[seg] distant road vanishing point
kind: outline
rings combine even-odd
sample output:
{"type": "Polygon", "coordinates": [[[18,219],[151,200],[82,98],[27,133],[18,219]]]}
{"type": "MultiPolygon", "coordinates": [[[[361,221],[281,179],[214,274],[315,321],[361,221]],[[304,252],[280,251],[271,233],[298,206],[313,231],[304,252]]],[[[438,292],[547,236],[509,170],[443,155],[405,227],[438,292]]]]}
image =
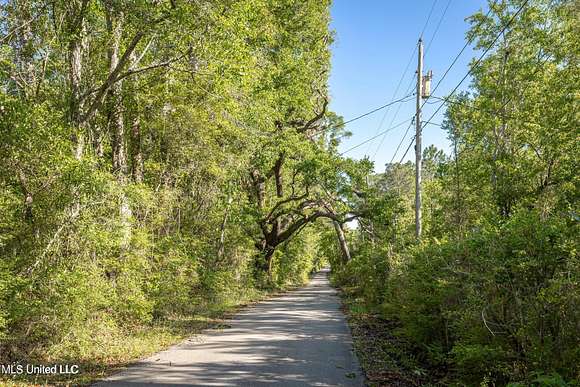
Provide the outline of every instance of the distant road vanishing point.
{"type": "Polygon", "coordinates": [[[335,290],[328,283],[328,271],[324,270],[316,274],[308,286],[262,302],[240,313],[230,320],[226,329],[209,330],[202,334],[144,360],[133,366],[98,383],[98,387],[113,386],[224,386],[364,386],[364,378],[353,350],[351,335],[344,316],[340,310],[340,302],[335,290]]]}

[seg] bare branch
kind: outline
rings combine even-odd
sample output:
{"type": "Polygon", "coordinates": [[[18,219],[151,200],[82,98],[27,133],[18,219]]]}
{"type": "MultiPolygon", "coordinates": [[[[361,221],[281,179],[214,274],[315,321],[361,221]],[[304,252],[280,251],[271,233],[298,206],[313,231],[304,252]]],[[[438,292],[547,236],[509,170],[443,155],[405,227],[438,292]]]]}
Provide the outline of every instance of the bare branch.
{"type": "Polygon", "coordinates": [[[115,68],[97,91],[95,98],[87,111],[81,118],[81,122],[85,122],[91,119],[102,103],[105,95],[108,90],[114,83],[118,81],[119,74],[129,60],[130,57],[138,44],[146,33],[142,30],[137,32],[126,49],[115,68]]]}
{"type": "MultiPolygon", "coordinates": [[[[292,196],[286,199],[277,202],[265,218],[266,221],[271,220],[273,215],[276,210],[285,204],[295,201],[299,201],[304,199],[308,197],[309,194],[308,189],[303,195],[297,196],[292,196]]],[[[277,216],[277,217],[281,215],[281,214],[277,216]]]]}

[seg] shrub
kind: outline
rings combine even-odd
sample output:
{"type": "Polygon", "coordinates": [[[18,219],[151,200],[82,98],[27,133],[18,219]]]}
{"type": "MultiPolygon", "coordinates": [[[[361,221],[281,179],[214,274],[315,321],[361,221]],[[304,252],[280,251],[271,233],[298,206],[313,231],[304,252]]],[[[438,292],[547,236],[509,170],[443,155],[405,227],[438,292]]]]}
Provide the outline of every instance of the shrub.
{"type": "Polygon", "coordinates": [[[450,355],[449,360],[459,373],[473,382],[487,378],[498,383],[521,380],[530,381],[533,372],[555,372],[573,379],[578,371],[578,352],[575,340],[578,317],[577,311],[580,306],[577,288],[578,259],[574,228],[565,218],[542,219],[536,211],[522,211],[500,227],[489,226],[461,241],[450,241],[425,247],[412,256],[401,276],[392,278],[390,286],[394,291],[393,310],[398,310],[397,314],[403,323],[405,335],[420,346],[432,343],[440,345],[450,355]]]}

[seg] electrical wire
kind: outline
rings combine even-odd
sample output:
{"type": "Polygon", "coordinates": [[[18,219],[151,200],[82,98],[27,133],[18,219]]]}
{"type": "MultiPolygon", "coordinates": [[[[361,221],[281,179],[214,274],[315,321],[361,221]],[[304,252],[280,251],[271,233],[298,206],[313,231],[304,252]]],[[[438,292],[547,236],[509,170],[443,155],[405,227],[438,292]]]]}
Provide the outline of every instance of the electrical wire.
{"type": "Polygon", "coordinates": [[[337,127],[345,126],[346,125],[374,113],[392,105],[396,103],[402,102],[406,102],[408,98],[412,96],[412,94],[410,94],[398,99],[390,102],[386,104],[372,110],[368,112],[346,121],[336,126],[337,127]]]}
{"type": "MultiPolygon", "coordinates": [[[[451,69],[455,64],[458,60],[467,47],[471,44],[473,40],[475,35],[468,39],[464,46],[463,46],[459,52],[445,71],[443,75],[439,80],[431,92],[432,94],[436,91],[451,69]]],[[[478,27],[482,24],[484,19],[487,18],[491,13],[498,0],[495,0],[490,6],[485,16],[485,18],[479,23],[478,27]]],[[[427,101],[426,99],[421,106],[420,108],[421,110],[427,101]]],[[[526,4],[527,2],[529,0],[526,0],[526,4]]],[[[501,35],[501,33],[497,36],[501,35]]],[[[494,42],[495,44],[495,39],[494,42]]]]}
{"type": "Polygon", "coordinates": [[[414,122],[414,120],[411,120],[411,121],[399,143],[389,163],[390,164],[392,164],[400,148],[408,133],[414,122]]]}
{"type": "Polygon", "coordinates": [[[414,96],[412,93],[400,98],[392,101],[379,107],[348,120],[336,125],[324,128],[308,137],[311,139],[315,136],[324,132],[331,129],[337,129],[345,126],[348,124],[363,118],[392,105],[397,103],[406,102],[410,99],[407,98],[414,96]]]}
{"type": "MultiPolygon", "coordinates": [[[[425,54],[427,54],[432,44],[436,37],[441,25],[450,6],[452,0],[448,0],[446,5],[434,31],[430,39],[426,49],[425,54]]],[[[400,142],[391,160],[391,164],[394,159],[401,145],[409,130],[408,127],[400,142]]],[[[375,152],[372,159],[374,160],[386,136],[383,136],[380,143],[375,152]]],[[[400,109],[400,104],[391,122],[391,126],[396,118],[400,109]]],[[[434,3],[430,13],[428,19],[429,20],[433,10],[435,3],[434,3]]],[[[414,78],[413,78],[408,88],[410,89],[412,86],[414,78]]],[[[427,23],[426,23],[421,34],[422,35],[425,30],[427,23]]],[[[413,54],[418,49],[416,45],[413,54]]]]}
{"type": "MultiPolygon", "coordinates": [[[[520,7],[484,51],[460,81],[446,98],[447,101],[471,73],[479,64],[483,58],[492,48],[500,37],[511,24],[528,3],[530,0],[525,0],[520,7]]],[[[467,41],[467,42],[456,56],[445,72],[443,76],[436,85],[432,92],[436,90],[455,63],[463,52],[472,41],[473,37],[467,41]]],[[[369,115],[390,105],[397,102],[402,102],[404,99],[409,97],[409,94],[407,96],[375,109],[343,123],[337,127],[343,126],[349,123],[369,115]]],[[[409,121],[409,119],[374,136],[356,145],[341,153],[342,155],[363,145],[383,134],[409,121]]],[[[428,124],[445,104],[443,101],[428,120],[421,125],[421,130],[428,124]]],[[[490,7],[486,14],[486,18],[490,14],[498,0],[496,0],[490,7]]],[[[415,139],[414,136],[404,155],[405,156],[410,148],[415,139]]],[[[426,102],[424,100],[422,107],[426,102]]]]}
{"type": "Polygon", "coordinates": [[[401,158],[401,161],[400,159],[399,163],[400,165],[407,154],[409,150],[413,144],[415,140],[416,136],[413,136],[411,141],[409,145],[405,151],[405,152],[401,158]]]}
{"type": "Polygon", "coordinates": [[[340,155],[343,155],[353,150],[358,148],[363,145],[366,144],[371,141],[382,135],[403,125],[413,119],[411,118],[397,124],[397,125],[390,127],[382,132],[358,144],[342,152],[340,155]]]}
{"type": "Polygon", "coordinates": [[[452,1],[453,0],[448,0],[448,1],[444,10],[433,33],[425,51],[425,55],[428,53],[431,46],[438,32],[444,18],[452,1]]]}
{"type": "MultiPolygon", "coordinates": [[[[408,61],[403,73],[400,78],[395,90],[391,98],[395,98],[399,90],[403,80],[405,77],[408,71],[414,57],[415,52],[417,48],[416,46],[414,50],[411,55],[408,61]]],[[[382,117],[380,122],[375,132],[375,134],[379,132],[382,127],[385,120],[390,110],[390,106],[385,112],[382,117]]],[[[384,140],[384,137],[383,137],[374,155],[373,156],[373,160],[384,140]]],[[[369,152],[371,147],[371,143],[370,142],[365,153],[369,152]]],[[[405,94],[409,94],[410,90],[406,90],[405,94]]],[[[392,125],[395,119],[392,119],[390,125],[392,125]]],[[[401,105],[399,105],[397,111],[399,111],[401,105]]]]}
{"type": "Polygon", "coordinates": [[[427,27],[432,15],[436,4],[437,4],[438,0],[434,0],[429,13],[422,30],[420,34],[420,37],[422,37],[427,27]]]}
{"type": "MultiPolygon", "coordinates": [[[[456,101],[450,99],[446,100],[445,98],[434,96],[429,96],[441,101],[445,104],[451,104],[465,107],[469,109],[474,110],[491,115],[496,115],[501,114],[497,111],[494,111],[480,108],[473,106],[469,104],[456,101]]],[[[541,123],[532,121],[524,120],[518,117],[515,117],[510,115],[502,114],[502,117],[506,118],[511,119],[517,120],[522,123],[526,123],[536,125],[542,125],[541,123]]],[[[511,102],[511,98],[499,109],[503,109],[507,103],[511,102]]],[[[433,103],[438,103],[437,101],[433,103]]]]}
{"type": "MultiPolygon", "coordinates": [[[[395,90],[391,98],[395,98],[400,88],[404,78],[408,71],[414,56],[417,51],[417,46],[415,46],[407,63],[395,90]]],[[[426,20],[422,30],[420,36],[422,37],[426,30],[436,5],[437,5],[438,0],[434,0],[428,15],[426,20]]],[[[383,126],[385,119],[389,113],[390,109],[389,107],[383,115],[375,133],[375,134],[379,132],[383,126]]],[[[373,155],[372,159],[373,161],[382,146],[386,136],[383,136],[373,155]]],[[[396,119],[401,108],[400,104],[392,119],[389,126],[392,126],[396,119]]],[[[365,153],[366,155],[371,149],[371,144],[370,142],[365,153]]],[[[406,94],[410,91],[408,89],[405,94],[406,94]]],[[[411,85],[413,80],[411,79],[411,85]]],[[[449,4],[446,5],[449,7],[449,4]]]]}
{"type": "MultiPolygon", "coordinates": [[[[386,132],[381,138],[381,139],[373,155],[371,160],[375,161],[373,160],[377,157],[376,156],[381,148],[383,143],[386,138],[386,132]]],[[[398,105],[394,115],[393,116],[389,125],[391,127],[398,116],[398,114],[402,105],[403,104],[399,105],[398,105]]]]}
{"type": "MultiPolygon", "coordinates": [[[[430,122],[457,90],[463,82],[481,62],[485,56],[493,47],[500,37],[507,29],[511,25],[515,19],[529,2],[531,0],[524,0],[519,8],[493,40],[479,57],[474,64],[470,67],[468,71],[451,92],[439,106],[426,122],[421,126],[421,130],[430,122]]],[[[434,88],[433,92],[436,90],[434,88]]]]}
{"type": "MultiPolygon", "coordinates": [[[[488,110],[482,109],[460,102],[434,96],[430,96],[443,101],[443,104],[450,103],[466,107],[470,109],[490,114],[497,114],[497,112],[493,112],[488,110]]],[[[546,63],[550,60],[550,56],[548,56],[536,64],[536,68],[532,76],[535,76],[542,67],[540,66],[546,63]]],[[[519,117],[507,116],[504,115],[505,118],[517,119],[521,122],[536,125],[542,125],[541,123],[532,121],[525,120],[521,120],[519,117]]],[[[510,98],[501,106],[499,110],[501,110],[507,106],[511,102],[513,98],[510,98]]],[[[426,125],[433,125],[443,127],[443,124],[437,124],[429,121],[424,124],[426,125]]]]}
{"type": "MultiPolygon", "coordinates": [[[[412,125],[410,125],[406,130],[404,135],[399,144],[395,153],[396,154],[397,153],[409,130],[412,125]]],[[[390,124],[391,126],[398,115],[399,110],[400,112],[400,106],[402,105],[399,105],[392,119],[390,124]]],[[[416,79],[416,77],[413,77],[407,88],[408,93],[411,89],[416,79]]],[[[381,143],[375,152],[373,156],[373,161],[376,156],[385,137],[384,135],[381,142],[381,143]]],[[[391,162],[392,164],[392,159],[391,162]]]]}
{"type": "MultiPolygon", "coordinates": [[[[527,4],[530,0],[524,0],[524,1],[518,10],[514,14],[490,44],[484,51],[472,66],[470,66],[469,70],[451,92],[443,101],[426,122],[422,123],[420,130],[422,131],[425,126],[432,123],[430,122],[451,97],[463,82],[479,64],[483,58],[491,49],[495,44],[499,38],[511,24],[527,4]]],[[[441,83],[451,68],[465,49],[471,42],[473,38],[467,42],[456,56],[449,67],[448,67],[443,76],[432,91],[432,94],[441,83]]],[[[416,136],[413,136],[412,140],[401,159],[400,163],[401,163],[414,141],[416,136]]],[[[496,0],[490,7],[486,15],[486,18],[490,14],[494,6],[498,2],[496,0]]],[[[425,105],[426,100],[421,107],[425,105]]]]}

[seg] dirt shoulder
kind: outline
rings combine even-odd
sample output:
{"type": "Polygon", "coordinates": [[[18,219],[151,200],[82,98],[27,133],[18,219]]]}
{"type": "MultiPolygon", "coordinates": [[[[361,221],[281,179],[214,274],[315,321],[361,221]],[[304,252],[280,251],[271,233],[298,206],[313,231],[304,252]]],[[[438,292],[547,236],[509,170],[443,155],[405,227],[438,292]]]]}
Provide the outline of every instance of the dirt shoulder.
{"type": "Polygon", "coordinates": [[[355,350],[366,377],[368,386],[373,387],[392,386],[409,387],[429,385],[437,385],[430,371],[421,367],[420,363],[413,354],[413,348],[406,342],[394,334],[399,326],[397,321],[386,319],[371,311],[354,295],[343,289],[340,293],[342,301],[342,309],[346,316],[352,334],[355,350]]]}

